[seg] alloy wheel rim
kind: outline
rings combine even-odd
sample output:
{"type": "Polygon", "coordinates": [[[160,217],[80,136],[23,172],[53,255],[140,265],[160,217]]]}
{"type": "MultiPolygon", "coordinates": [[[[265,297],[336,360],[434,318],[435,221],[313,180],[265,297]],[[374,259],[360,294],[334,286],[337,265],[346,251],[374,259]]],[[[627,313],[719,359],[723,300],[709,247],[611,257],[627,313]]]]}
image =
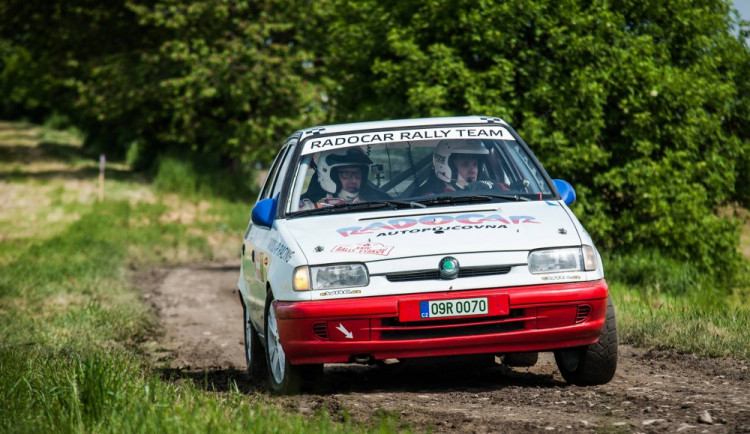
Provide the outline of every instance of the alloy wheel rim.
{"type": "Polygon", "coordinates": [[[254,362],[252,359],[252,332],[251,328],[252,326],[250,322],[249,314],[246,308],[244,312],[245,328],[245,343],[246,361],[249,369],[252,362],[254,362]]]}
{"type": "Polygon", "coordinates": [[[273,306],[271,306],[268,315],[268,338],[269,362],[272,374],[276,383],[281,384],[285,374],[285,355],[279,339],[279,335],[277,326],[277,322],[273,306]]]}

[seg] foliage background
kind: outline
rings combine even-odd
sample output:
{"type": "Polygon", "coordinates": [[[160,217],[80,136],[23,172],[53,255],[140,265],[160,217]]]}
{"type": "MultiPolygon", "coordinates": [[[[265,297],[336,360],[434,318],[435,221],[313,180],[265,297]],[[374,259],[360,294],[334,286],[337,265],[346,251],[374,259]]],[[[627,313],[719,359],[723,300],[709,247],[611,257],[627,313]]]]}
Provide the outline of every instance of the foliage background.
{"type": "MultiPolygon", "coordinates": [[[[537,154],[553,177],[569,180],[577,189],[576,212],[604,252],[617,252],[616,270],[630,270],[637,258],[662,258],[666,268],[684,269],[691,282],[709,281],[732,287],[745,265],[738,250],[739,222],[726,207],[750,203],[750,51],[745,42],[748,32],[726,0],[510,0],[506,1],[424,0],[405,2],[391,0],[257,1],[193,0],[69,1],[7,0],[0,4],[0,117],[42,120],[54,114],[59,122],[75,126],[86,135],[85,147],[93,155],[102,151],[153,172],[176,157],[191,162],[191,170],[223,173],[240,181],[220,188],[220,193],[251,197],[253,166],[268,164],[282,138],[295,129],[322,123],[410,117],[479,114],[499,116],[511,123],[537,154]]],[[[626,278],[648,280],[635,270],[626,278]]]]}

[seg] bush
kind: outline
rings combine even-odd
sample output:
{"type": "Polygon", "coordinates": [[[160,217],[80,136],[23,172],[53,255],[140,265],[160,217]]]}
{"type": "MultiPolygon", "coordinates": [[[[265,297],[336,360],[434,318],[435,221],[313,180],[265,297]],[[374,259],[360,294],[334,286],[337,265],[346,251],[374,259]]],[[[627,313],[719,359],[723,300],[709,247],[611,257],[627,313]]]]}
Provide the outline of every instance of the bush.
{"type": "Polygon", "coordinates": [[[657,251],[694,266],[719,281],[731,280],[739,268],[737,223],[716,213],[731,201],[748,205],[750,166],[750,48],[728,0],[621,1],[616,2],[517,0],[494,2],[355,0],[240,2],[167,1],[59,2],[52,8],[37,0],[0,1],[0,57],[7,65],[0,73],[0,111],[53,108],[66,112],[86,134],[86,145],[94,153],[105,152],[112,160],[124,157],[144,165],[178,146],[183,169],[166,162],[158,181],[167,189],[244,197],[249,183],[245,172],[222,160],[228,157],[245,166],[270,162],[282,137],[297,128],[327,122],[472,114],[499,116],[510,122],[538,155],[553,177],[569,180],[580,194],[574,209],[603,250],[635,254],[641,250],[657,251]],[[210,177],[200,161],[207,156],[220,175],[210,177]],[[191,151],[200,157],[182,158],[191,151]]]}
{"type": "Polygon", "coordinates": [[[553,178],[569,180],[580,194],[574,209],[602,250],[637,255],[640,250],[656,251],[685,263],[721,282],[732,281],[742,260],[737,250],[738,229],[735,221],[717,215],[717,209],[735,200],[746,200],[750,102],[747,77],[750,73],[750,48],[738,31],[727,0],[678,0],[667,2],[620,1],[616,4],[582,1],[559,2],[519,0],[482,3],[362,0],[355,9],[342,0],[331,11],[327,45],[329,55],[340,63],[331,69],[336,87],[332,91],[336,120],[475,114],[499,115],[513,125],[539,157],[553,178]]]}
{"type": "Polygon", "coordinates": [[[177,193],[190,197],[203,196],[219,196],[224,198],[251,202],[256,198],[258,192],[254,182],[255,177],[251,171],[246,169],[239,169],[230,165],[222,165],[219,159],[214,156],[188,155],[178,157],[172,153],[158,157],[154,171],[153,184],[159,191],[177,193]]]}

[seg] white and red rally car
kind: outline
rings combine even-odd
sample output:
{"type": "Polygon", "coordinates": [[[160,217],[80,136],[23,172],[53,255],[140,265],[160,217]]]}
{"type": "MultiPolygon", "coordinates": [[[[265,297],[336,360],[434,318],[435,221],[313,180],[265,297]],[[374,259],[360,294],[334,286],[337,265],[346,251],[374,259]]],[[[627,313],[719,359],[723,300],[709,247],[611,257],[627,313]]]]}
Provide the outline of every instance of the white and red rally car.
{"type": "Polygon", "coordinates": [[[255,377],[268,374],[273,391],[295,392],[304,381],[322,374],[323,363],[367,363],[425,357],[478,354],[498,355],[534,362],[537,351],[553,351],[564,380],[579,385],[604,384],[613,378],[617,361],[617,336],[614,312],[599,255],[589,235],[567,206],[575,200],[574,190],[566,181],[552,180],[517,133],[502,119],[474,116],[386,121],[323,126],[295,132],[285,142],[266,178],[244,237],[238,286],[244,310],[245,343],[248,371],[255,377]]]}

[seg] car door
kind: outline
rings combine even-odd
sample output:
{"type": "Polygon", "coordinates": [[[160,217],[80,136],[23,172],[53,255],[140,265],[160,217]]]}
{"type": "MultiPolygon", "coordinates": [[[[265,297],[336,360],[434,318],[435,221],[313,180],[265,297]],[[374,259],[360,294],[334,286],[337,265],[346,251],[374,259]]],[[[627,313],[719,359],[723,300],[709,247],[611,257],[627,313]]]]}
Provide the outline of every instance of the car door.
{"type": "MultiPolygon", "coordinates": [[[[262,335],[264,320],[263,316],[265,304],[268,273],[268,269],[271,264],[272,259],[269,255],[268,248],[270,240],[278,237],[274,237],[274,228],[268,228],[254,225],[250,222],[244,236],[242,260],[242,272],[247,290],[245,301],[250,311],[250,318],[257,331],[262,335]]],[[[296,139],[290,139],[285,144],[272,165],[258,197],[258,201],[278,196],[283,184],[296,141],[296,139]]]]}

